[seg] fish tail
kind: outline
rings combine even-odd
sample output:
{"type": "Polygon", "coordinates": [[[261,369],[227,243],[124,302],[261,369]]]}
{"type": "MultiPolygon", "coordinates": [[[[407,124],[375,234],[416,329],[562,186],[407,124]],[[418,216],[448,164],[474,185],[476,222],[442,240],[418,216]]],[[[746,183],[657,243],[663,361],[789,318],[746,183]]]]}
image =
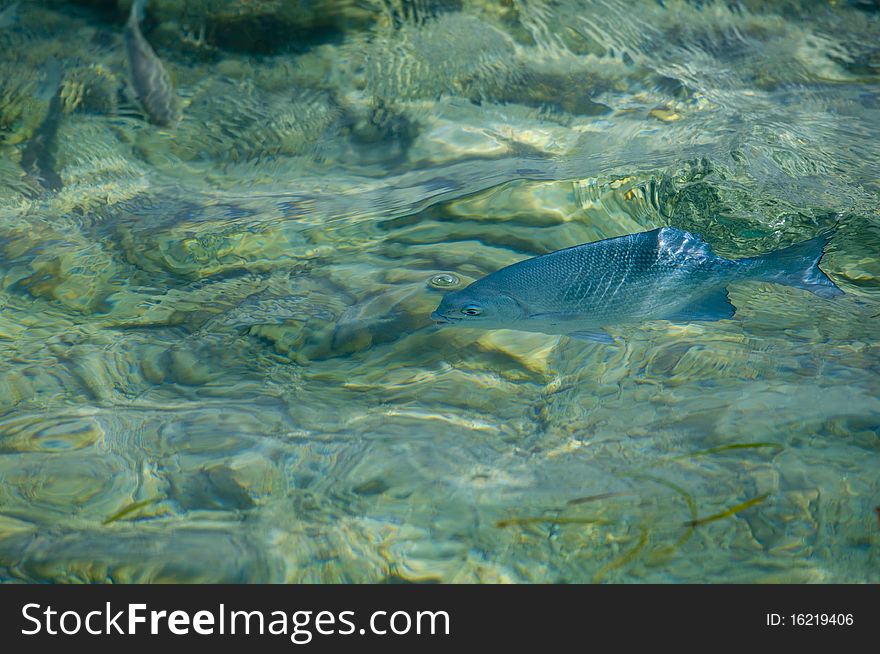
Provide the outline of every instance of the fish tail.
{"type": "Polygon", "coordinates": [[[817,237],[755,258],[743,260],[743,263],[749,262],[753,271],[751,277],[765,281],[787,285],[807,290],[822,298],[831,298],[844,293],[819,267],[825,248],[836,228],[817,237]]]}

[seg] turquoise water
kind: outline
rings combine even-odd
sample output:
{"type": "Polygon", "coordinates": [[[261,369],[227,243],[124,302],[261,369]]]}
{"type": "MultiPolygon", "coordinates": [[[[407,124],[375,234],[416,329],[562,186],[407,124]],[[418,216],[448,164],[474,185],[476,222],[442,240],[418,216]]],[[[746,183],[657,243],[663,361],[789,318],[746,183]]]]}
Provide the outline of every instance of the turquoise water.
{"type": "Polygon", "coordinates": [[[868,2],[638,2],[441,0],[150,2],[142,30],[174,80],[184,117],[171,128],[149,124],[132,95],[123,42],[127,1],[0,1],[0,580],[67,582],[879,582],[880,578],[880,151],[880,12],[868,2]],[[437,329],[429,317],[444,292],[429,281],[441,273],[469,282],[517,260],[584,242],[670,225],[702,234],[722,257],[753,256],[840,226],[821,265],[846,293],[830,302],[789,287],[747,282],[730,287],[736,317],[712,323],[613,326],[614,346],[508,330],[437,329]]]}

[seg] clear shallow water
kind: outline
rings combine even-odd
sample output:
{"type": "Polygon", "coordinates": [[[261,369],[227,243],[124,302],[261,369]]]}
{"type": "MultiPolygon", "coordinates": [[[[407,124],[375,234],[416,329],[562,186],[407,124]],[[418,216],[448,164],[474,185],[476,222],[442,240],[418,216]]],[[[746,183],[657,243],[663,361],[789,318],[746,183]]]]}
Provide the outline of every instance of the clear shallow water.
{"type": "Polygon", "coordinates": [[[149,125],[121,89],[127,76],[120,33],[125,11],[111,3],[24,2],[0,29],[0,227],[0,580],[12,581],[878,582],[880,443],[880,175],[878,87],[880,15],[859,3],[639,3],[535,2],[187,3],[153,0],[144,32],[176,79],[185,118],[171,130],[149,125]],[[579,243],[670,224],[700,233],[725,257],[746,257],[807,238],[837,223],[839,228],[822,265],[847,294],[831,303],[794,289],[758,283],[733,285],[734,320],[684,325],[657,322],[612,329],[615,346],[521,332],[436,329],[428,317],[443,293],[428,283],[437,273],[454,273],[466,283],[514,261],[579,243]],[[48,137],[53,60],[61,64],[57,133],[48,137]],[[47,167],[59,176],[61,188],[46,189],[47,167]]]}

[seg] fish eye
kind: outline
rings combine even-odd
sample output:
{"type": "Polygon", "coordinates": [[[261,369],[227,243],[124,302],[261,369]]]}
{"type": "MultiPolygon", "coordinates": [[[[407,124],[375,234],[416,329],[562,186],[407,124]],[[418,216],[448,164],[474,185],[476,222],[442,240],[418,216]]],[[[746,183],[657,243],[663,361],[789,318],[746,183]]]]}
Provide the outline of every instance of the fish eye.
{"type": "Polygon", "coordinates": [[[466,306],[461,309],[462,313],[469,316],[474,316],[481,315],[482,311],[481,307],[471,304],[466,306]]]}

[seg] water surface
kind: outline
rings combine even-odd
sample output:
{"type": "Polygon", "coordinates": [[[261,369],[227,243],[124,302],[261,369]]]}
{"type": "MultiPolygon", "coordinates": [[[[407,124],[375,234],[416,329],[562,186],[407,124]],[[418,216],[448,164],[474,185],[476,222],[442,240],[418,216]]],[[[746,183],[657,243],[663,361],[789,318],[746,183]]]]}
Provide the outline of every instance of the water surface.
{"type": "Polygon", "coordinates": [[[878,582],[880,479],[880,14],[867,2],[639,2],[441,0],[346,2],[151,2],[143,31],[175,79],[184,110],[180,125],[163,129],[147,123],[128,91],[122,34],[126,3],[23,1],[0,25],[0,580],[68,582],[878,582]],[[796,289],[755,282],[732,285],[733,320],[681,325],[660,321],[611,329],[614,346],[524,332],[437,329],[428,317],[444,292],[429,283],[437,274],[454,274],[464,284],[530,255],[665,225],[701,233],[722,257],[754,256],[839,226],[822,266],[846,294],[830,302],[796,289]]]}

